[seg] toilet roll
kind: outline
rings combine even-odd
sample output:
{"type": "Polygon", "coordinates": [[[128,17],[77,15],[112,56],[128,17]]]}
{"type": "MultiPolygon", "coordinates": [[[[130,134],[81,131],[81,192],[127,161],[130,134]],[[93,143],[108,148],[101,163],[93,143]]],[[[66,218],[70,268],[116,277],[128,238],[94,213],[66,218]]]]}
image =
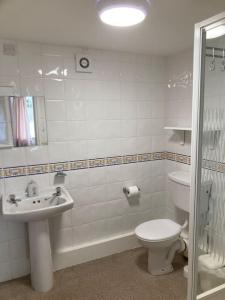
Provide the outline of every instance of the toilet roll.
{"type": "Polygon", "coordinates": [[[129,186],[131,187],[126,187],[123,189],[125,194],[128,198],[134,197],[139,195],[140,191],[140,189],[136,186],[129,186]]]}

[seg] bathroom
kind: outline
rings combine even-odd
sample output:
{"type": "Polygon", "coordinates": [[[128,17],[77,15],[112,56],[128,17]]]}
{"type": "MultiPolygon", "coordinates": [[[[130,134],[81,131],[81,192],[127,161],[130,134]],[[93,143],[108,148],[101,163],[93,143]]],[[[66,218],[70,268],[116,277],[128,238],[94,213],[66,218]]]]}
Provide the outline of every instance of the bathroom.
{"type": "Polygon", "coordinates": [[[0,204],[0,300],[22,299],[143,300],[166,299],[170,300],[225,299],[225,241],[223,235],[225,216],[223,176],[225,168],[224,144],[225,138],[224,82],[225,66],[225,1],[155,0],[38,0],[0,0],[0,204]]]}

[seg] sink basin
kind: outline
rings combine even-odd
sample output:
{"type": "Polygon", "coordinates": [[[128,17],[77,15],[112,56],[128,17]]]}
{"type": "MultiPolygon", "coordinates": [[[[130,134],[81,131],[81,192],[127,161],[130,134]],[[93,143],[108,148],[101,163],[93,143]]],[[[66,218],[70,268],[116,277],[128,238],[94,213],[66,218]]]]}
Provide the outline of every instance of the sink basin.
{"type": "Polygon", "coordinates": [[[61,196],[56,197],[51,196],[56,192],[54,188],[42,191],[38,196],[32,197],[24,197],[19,195],[15,195],[22,200],[16,203],[17,204],[10,203],[5,199],[3,199],[3,208],[2,206],[3,217],[8,220],[15,221],[27,222],[36,221],[49,218],[56,215],[61,213],[73,207],[73,199],[65,188],[61,186],[61,196]]]}
{"type": "Polygon", "coordinates": [[[68,191],[64,187],[50,188],[40,192],[38,196],[32,197],[27,197],[18,194],[12,197],[10,202],[7,194],[2,200],[2,210],[3,218],[11,221],[20,222],[28,222],[29,246],[30,252],[31,278],[32,286],[36,291],[43,292],[49,291],[53,285],[53,269],[50,238],[48,219],[63,212],[72,208],[73,206],[73,200],[68,191]]]}

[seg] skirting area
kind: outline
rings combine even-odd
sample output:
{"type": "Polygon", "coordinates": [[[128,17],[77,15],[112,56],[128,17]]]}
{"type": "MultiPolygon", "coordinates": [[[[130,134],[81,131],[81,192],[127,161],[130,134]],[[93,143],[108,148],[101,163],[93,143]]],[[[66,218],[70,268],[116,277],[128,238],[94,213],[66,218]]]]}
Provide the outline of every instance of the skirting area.
{"type": "Polygon", "coordinates": [[[116,253],[120,253],[124,251],[140,247],[140,244],[135,236],[133,232],[125,234],[116,236],[106,239],[99,240],[95,242],[85,244],[78,248],[66,248],[58,251],[53,254],[53,265],[55,270],[59,270],[68,267],[83,263],[104,257],[109,256],[116,253]]]}
{"type": "Polygon", "coordinates": [[[187,262],[181,256],[177,256],[174,263],[175,271],[169,275],[153,277],[147,271],[147,254],[146,250],[142,248],[138,248],[86,263],[55,272],[55,281],[54,288],[49,292],[45,294],[35,293],[30,286],[29,277],[22,278],[0,284],[0,299],[3,300],[92,300],[186,300],[186,280],[183,276],[183,267],[187,262]]]}

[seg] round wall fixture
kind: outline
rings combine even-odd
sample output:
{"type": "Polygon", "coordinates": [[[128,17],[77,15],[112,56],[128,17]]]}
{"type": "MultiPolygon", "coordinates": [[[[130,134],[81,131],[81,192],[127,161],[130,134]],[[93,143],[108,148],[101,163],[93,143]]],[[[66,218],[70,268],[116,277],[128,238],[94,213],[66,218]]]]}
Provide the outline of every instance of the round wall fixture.
{"type": "Polygon", "coordinates": [[[142,22],[147,16],[150,5],[150,0],[97,0],[97,8],[99,16],[101,21],[109,25],[120,27],[126,27],[135,25],[142,22]]]}
{"type": "Polygon", "coordinates": [[[82,57],[79,62],[81,66],[81,67],[85,69],[89,67],[90,64],[88,58],[84,57],[82,57]]]}

